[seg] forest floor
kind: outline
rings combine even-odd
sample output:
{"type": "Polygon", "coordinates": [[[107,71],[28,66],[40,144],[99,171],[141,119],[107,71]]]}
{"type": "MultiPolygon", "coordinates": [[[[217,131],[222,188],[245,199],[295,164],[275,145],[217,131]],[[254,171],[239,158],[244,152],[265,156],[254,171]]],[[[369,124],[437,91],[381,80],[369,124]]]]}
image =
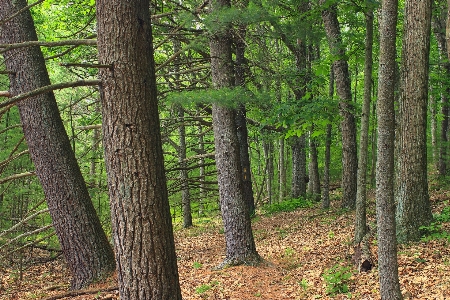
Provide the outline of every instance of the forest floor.
{"type": "MultiPolygon", "coordinates": [[[[264,259],[264,263],[255,267],[243,266],[233,267],[218,271],[211,270],[224,260],[224,234],[219,217],[213,221],[195,226],[193,228],[176,230],[175,236],[181,287],[184,299],[275,299],[380,299],[379,292],[378,274],[376,266],[377,256],[376,242],[371,238],[371,254],[376,267],[367,273],[358,273],[351,263],[354,213],[339,210],[339,201],[332,201],[333,207],[326,211],[320,209],[319,204],[312,208],[260,216],[253,221],[253,229],[258,252],[264,259]],[[332,295],[329,290],[346,293],[332,295]]],[[[406,299],[450,299],[450,249],[448,240],[433,240],[428,242],[419,242],[399,246],[398,255],[401,290],[406,299]]],[[[68,291],[70,275],[62,259],[43,264],[35,265],[25,270],[21,281],[16,270],[0,269],[0,299],[119,299],[116,282],[114,277],[85,291],[69,294],[68,291]]],[[[450,192],[439,191],[431,193],[434,212],[440,212],[450,198],[450,192]]],[[[374,200],[372,194],[369,210],[369,222],[374,228],[374,200]]],[[[444,224],[448,231],[450,224],[444,224]]]]}

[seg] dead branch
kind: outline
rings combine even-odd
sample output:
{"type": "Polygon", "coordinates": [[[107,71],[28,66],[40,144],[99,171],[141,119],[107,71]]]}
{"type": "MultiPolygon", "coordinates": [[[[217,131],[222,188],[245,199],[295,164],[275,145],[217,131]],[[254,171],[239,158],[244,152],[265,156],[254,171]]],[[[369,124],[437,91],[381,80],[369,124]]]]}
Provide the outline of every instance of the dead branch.
{"type": "Polygon", "coordinates": [[[9,91],[0,91],[0,97],[9,97],[7,98],[11,97],[11,95],[9,91]]]}
{"type": "Polygon", "coordinates": [[[6,230],[0,233],[0,237],[1,237],[8,233],[13,231],[28,221],[41,214],[48,212],[48,208],[35,212],[35,213],[22,220],[13,226],[6,230]]]}
{"type": "Polygon", "coordinates": [[[80,63],[61,63],[58,65],[66,67],[75,67],[92,68],[111,68],[112,66],[113,65],[98,64],[80,63]]]}
{"type": "Polygon", "coordinates": [[[28,149],[23,151],[15,155],[11,155],[5,160],[1,162],[0,163],[0,168],[4,168],[3,167],[19,157],[28,153],[29,153],[29,151],[28,149]]]}
{"type": "Polygon", "coordinates": [[[21,234],[14,238],[9,240],[4,244],[1,247],[0,245],[0,249],[1,249],[14,242],[22,238],[32,235],[37,234],[41,232],[45,231],[53,227],[53,226],[54,225],[50,224],[32,231],[26,232],[22,234],[21,234]]]}
{"type": "Polygon", "coordinates": [[[102,125],[103,124],[95,124],[91,125],[81,126],[76,127],[77,130],[86,130],[101,129],[102,125]]]}
{"type": "Polygon", "coordinates": [[[6,107],[6,106],[17,103],[19,101],[35,96],[46,93],[51,91],[74,87],[85,86],[95,86],[101,84],[101,80],[78,80],[80,81],[60,83],[46,86],[38,88],[32,91],[15,96],[6,101],[0,103],[0,108],[6,107]]]}
{"type": "Polygon", "coordinates": [[[45,1],[46,0],[39,0],[35,2],[24,7],[15,13],[5,19],[1,20],[0,23],[0,27],[2,26],[9,21],[14,18],[18,15],[34,6],[35,6],[45,1]]]}
{"type": "Polygon", "coordinates": [[[0,184],[3,184],[9,181],[14,180],[21,178],[32,176],[36,175],[35,174],[34,170],[33,172],[27,172],[16,174],[0,179],[0,184]]]}
{"type": "Polygon", "coordinates": [[[103,292],[111,292],[119,289],[117,288],[119,287],[109,287],[111,288],[101,289],[79,290],[77,291],[70,291],[63,294],[53,296],[46,298],[43,299],[45,300],[55,300],[70,297],[72,297],[84,295],[95,294],[103,292]]]}
{"type": "Polygon", "coordinates": [[[47,42],[43,41],[29,41],[20,43],[12,44],[0,44],[0,48],[4,48],[0,51],[0,53],[2,53],[15,49],[34,46],[52,47],[63,46],[78,46],[82,45],[91,46],[96,46],[97,44],[97,40],[89,39],[77,39],[73,40],[67,40],[47,42]]]}

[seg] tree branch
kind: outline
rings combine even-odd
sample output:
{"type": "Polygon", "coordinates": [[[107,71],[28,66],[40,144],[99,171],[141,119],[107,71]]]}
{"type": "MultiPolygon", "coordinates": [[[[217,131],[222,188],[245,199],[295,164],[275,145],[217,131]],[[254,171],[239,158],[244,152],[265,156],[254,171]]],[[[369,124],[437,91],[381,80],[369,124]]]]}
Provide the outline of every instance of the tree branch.
{"type": "Polygon", "coordinates": [[[35,6],[45,1],[46,0],[38,0],[36,2],[24,7],[12,15],[5,19],[0,21],[0,27],[4,25],[7,22],[14,18],[18,15],[34,6],[35,6]]]}
{"type": "Polygon", "coordinates": [[[0,179],[0,184],[6,183],[6,182],[17,179],[25,177],[34,176],[35,174],[34,170],[33,172],[26,172],[18,174],[16,174],[0,179]]]}
{"type": "Polygon", "coordinates": [[[11,104],[14,104],[19,101],[35,96],[52,91],[71,87],[86,86],[95,86],[101,84],[101,80],[80,80],[80,81],[61,83],[50,85],[35,89],[35,90],[15,96],[6,101],[0,103],[0,109],[11,104]]]}
{"type": "Polygon", "coordinates": [[[81,45],[94,46],[98,45],[96,40],[88,39],[77,39],[75,40],[66,40],[49,42],[41,41],[29,41],[21,43],[11,44],[0,44],[0,48],[4,48],[4,49],[0,51],[0,53],[3,53],[11,50],[16,49],[33,46],[55,47],[58,46],[77,46],[81,45]]]}

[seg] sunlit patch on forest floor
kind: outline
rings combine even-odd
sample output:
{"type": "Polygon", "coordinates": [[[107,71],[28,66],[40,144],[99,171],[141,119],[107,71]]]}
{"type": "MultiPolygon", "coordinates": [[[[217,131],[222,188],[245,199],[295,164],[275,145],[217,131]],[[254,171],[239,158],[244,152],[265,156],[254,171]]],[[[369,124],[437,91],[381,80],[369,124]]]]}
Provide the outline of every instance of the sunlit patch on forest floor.
{"type": "MultiPolygon", "coordinates": [[[[377,268],[368,273],[356,273],[351,265],[354,213],[339,210],[337,200],[329,211],[322,211],[317,204],[315,208],[301,209],[296,211],[258,217],[252,222],[257,248],[264,261],[259,267],[238,266],[218,271],[211,270],[224,259],[224,236],[219,217],[209,222],[187,229],[176,230],[175,236],[182,293],[184,299],[341,299],[379,299],[377,268]],[[323,274],[329,274],[326,280],[323,274]]],[[[399,246],[399,272],[402,292],[406,299],[450,299],[450,252],[449,243],[444,239],[399,246]]],[[[90,293],[76,296],[67,294],[70,278],[62,259],[34,266],[24,271],[20,281],[16,270],[0,269],[0,299],[119,299],[114,277],[89,289],[90,293]]],[[[450,193],[440,191],[432,194],[434,212],[439,212],[450,197],[450,193]]],[[[372,195],[369,211],[369,224],[375,229],[374,202],[372,195]]],[[[371,247],[373,261],[377,261],[377,250],[374,232],[371,247]]]]}

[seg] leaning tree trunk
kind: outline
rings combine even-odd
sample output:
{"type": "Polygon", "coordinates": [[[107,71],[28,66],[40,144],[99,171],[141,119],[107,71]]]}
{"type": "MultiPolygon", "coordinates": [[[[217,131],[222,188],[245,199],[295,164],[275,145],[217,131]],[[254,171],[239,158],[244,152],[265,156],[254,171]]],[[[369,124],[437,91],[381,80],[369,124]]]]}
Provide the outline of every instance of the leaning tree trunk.
{"type": "Polygon", "coordinates": [[[148,0],[139,0],[131,2],[116,0],[97,0],[97,7],[99,64],[111,66],[100,71],[103,121],[103,139],[112,217],[112,224],[118,273],[120,299],[182,299],[178,276],[177,263],[164,168],[153,54],[152,33],[148,0]]]}
{"type": "Polygon", "coordinates": [[[382,0],[380,34],[380,50],[378,84],[377,116],[378,120],[377,151],[376,178],[376,204],[377,220],[379,279],[380,283],[380,294],[382,300],[393,300],[402,299],[399,282],[398,273],[397,248],[395,220],[394,185],[394,143],[395,121],[394,99],[396,67],[396,31],[398,8],[397,0],[382,0]]]}
{"type": "MultiPolygon", "coordinates": [[[[354,106],[352,100],[350,78],[348,68],[348,63],[345,57],[345,52],[342,43],[342,39],[335,4],[322,11],[322,17],[324,24],[331,54],[336,58],[333,65],[336,87],[336,91],[340,99],[339,108],[342,119],[341,123],[342,139],[342,169],[343,167],[342,180],[343,198],[342,207],[351,209],[355,208],[357,183],[357,156],[356,133],[356,126],[354,114],[354,106]]],[[[321,5],[325,4],[325,0],[320,0],[321,5]]]]}
{"type": "Polygon", "coordinates": [[[368,155],[369,124],[372,83],[372,74],[373,56],[372,52],[373,40],[373,12],[371,7],[366,13],[365,61],[364,74],[364,99],[361,120],[360,143],[360,149],[358,165],[356,210],[355,217],[355,243],[360,243],[366,233],[367,224],[366,217],[366,186],[368,155]]]}
{"type": "MultiPolygon", "coordinates": [[[[244,199],[242,184],[241,167],[239,152],[239,143],[236,130],[235,110],[215,102],[212,107],[212,112],[215,146],[215,157],[218,176],[220,204],[224,226],[226,245],[226,255],[225,259],[218,268],[234,265],[245,264],[255,264],[260,261],[260,257],[257,253],[252,231],[250,217],[247,204],[244,199]]],[[[211,33],[210,44],[211,60],[212,82],[215,89],[233,86],[233,77],[231,43],[230,28],[221,28],[217,31],[211,33]]],[[[212,14],[220,10],[230,8],[230,0],[213,0],[211,4],[212,14]]]]}
{"type": "Polygon", "coordinates": [[[396,197],[397,207],[397,237],[400,242],[405,242],[419,239],[421,235],[419,227],[428,225],[432,219],[431,207],[428,190],[427,169],[427,124],[428,66],[430,39],[431,7],[431,1],[423,1],[419,2],[408,0],[405,4],[405,14],[402,59],[402,87],[400,103],[400,134],[399,147],[400,147],[398,184],[396,197]]]}
{"type": "MultiPolygon", "coordinates": [[[[72,289],[80,289],[103,277],[115,269],[114,254],[97,216],[62,121],[53,92],[50,92],[21,101],[17,104],[25,136],[34,165],[45,194],[55,230],[57,235],[68,266],[73,276],[71,283],[72,289]]],[[[38,46],[6,51],[4,55],[6,68],[10,75],[10,91],[12,95],[18,95],[50,84],[43,55],[38,46]]],[[[37,40],[34,24],[29,10],[26,10],[0,27],[0,43],[18,43],[37,40]]],[[[0,6],[0,20],[10,16],[27,6],[26,0],[2,0],[0,6]]]]}

